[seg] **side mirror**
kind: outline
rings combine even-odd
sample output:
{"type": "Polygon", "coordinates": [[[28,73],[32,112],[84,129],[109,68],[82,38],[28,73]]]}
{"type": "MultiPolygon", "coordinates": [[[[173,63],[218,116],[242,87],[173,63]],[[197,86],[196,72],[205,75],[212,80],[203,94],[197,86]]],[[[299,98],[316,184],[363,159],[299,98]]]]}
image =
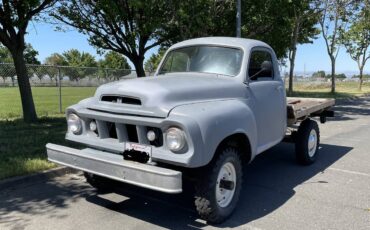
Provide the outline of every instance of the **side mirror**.
{"type": "Polygon", "coordinates": [[[271,75],[271,74],[273,70],[272,62],[270,61],[263,61],[259,70],[251,76],[250,75],[250,79],[255,80],[262,75],[267,75],[267,76],[271,75]]]}
{"type": "Polygon", "coordinates": [[[272,65],[271,61],[263,61],[263,63],[261,65],[261,70],[264,72],[271,72],[272,70],[272,65]]]}

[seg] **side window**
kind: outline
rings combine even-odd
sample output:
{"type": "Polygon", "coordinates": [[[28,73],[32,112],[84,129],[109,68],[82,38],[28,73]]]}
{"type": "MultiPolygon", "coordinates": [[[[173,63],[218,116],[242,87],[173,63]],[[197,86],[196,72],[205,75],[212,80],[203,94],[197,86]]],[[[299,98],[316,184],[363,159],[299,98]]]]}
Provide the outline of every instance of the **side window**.
{"type": "Polygon", "coordinates": [[[265,51],[252,51],[249,63],[248,70],[249,78],[252,80],[256,80],[259,78],[273,78],[273,72],[272,58],[270,53],[265,51]]]}

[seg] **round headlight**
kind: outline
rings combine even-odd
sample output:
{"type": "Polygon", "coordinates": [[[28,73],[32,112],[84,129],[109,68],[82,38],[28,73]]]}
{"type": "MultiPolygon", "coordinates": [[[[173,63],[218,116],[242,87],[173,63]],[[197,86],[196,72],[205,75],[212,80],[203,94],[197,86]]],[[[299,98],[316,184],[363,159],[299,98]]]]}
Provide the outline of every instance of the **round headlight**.
{"type": "Polygon", "coordinates": [[[81,119],[75,114],[70,114],[68,117],[67,121],[68,125],[68,127],[69,131],[70,131],[75,134],[77,134],[81,131],[82,127],[81,119]]]}
{"type": "Polygon", "coordinates": [[[181,129],[172,127],[174,128],[169,128],[166,132],[165,136],[166,140],[167,147],[172,151],[178,151],[182,149],[185,145],[185,135],[183,131],[181,129]]]}

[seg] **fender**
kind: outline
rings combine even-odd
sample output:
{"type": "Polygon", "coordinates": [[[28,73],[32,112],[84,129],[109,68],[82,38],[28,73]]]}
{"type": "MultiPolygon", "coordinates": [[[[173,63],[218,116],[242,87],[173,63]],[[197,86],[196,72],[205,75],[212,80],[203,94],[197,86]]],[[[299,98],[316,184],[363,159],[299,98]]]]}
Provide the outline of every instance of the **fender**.
{"type": "MultiPolygon", "coordinates": [[[[257,130],[254,116],[248,105],[248,100],[242,99],[230,99],[226,100],[221,100],[201,102],[177,106],[170,111],[169,118],[184,117],[190,118],[196,123],[199,128],[200,132],[199,138],[191,140],[195,147],[194,152],[195,155],[200,155],[201,157],[197,159],[202,162],[196,162],[197,166],[190,164],[189,167],[197,167],[207,165],[212,159],[219,144],[226,138],[231,135],[239,133],[245,134],[249,138],[251,149],[251,157],[253,159],[257,151],[257,130]]],[[[188,163],[195,163],[193,160],[188,163]]]]}

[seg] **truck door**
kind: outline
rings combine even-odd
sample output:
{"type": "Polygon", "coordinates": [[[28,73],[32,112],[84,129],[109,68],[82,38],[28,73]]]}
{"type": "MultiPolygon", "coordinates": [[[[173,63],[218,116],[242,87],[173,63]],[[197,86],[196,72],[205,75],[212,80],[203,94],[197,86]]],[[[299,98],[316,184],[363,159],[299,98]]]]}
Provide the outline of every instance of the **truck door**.
{"type": "Polygon", "coordinates": [[[248,65],[247,77],[249,80],[249,86],[248,88],[250,100],[250,105],[254,113],[257,125],[257,137],[258,147],[257,152],[259,153],[273,146],[282,140],[285,134],[286,128],[286,101],[284,84],[280,77],[275,56],[272,51],[266,48],[254,48],[251,52],[248,65]]]}

